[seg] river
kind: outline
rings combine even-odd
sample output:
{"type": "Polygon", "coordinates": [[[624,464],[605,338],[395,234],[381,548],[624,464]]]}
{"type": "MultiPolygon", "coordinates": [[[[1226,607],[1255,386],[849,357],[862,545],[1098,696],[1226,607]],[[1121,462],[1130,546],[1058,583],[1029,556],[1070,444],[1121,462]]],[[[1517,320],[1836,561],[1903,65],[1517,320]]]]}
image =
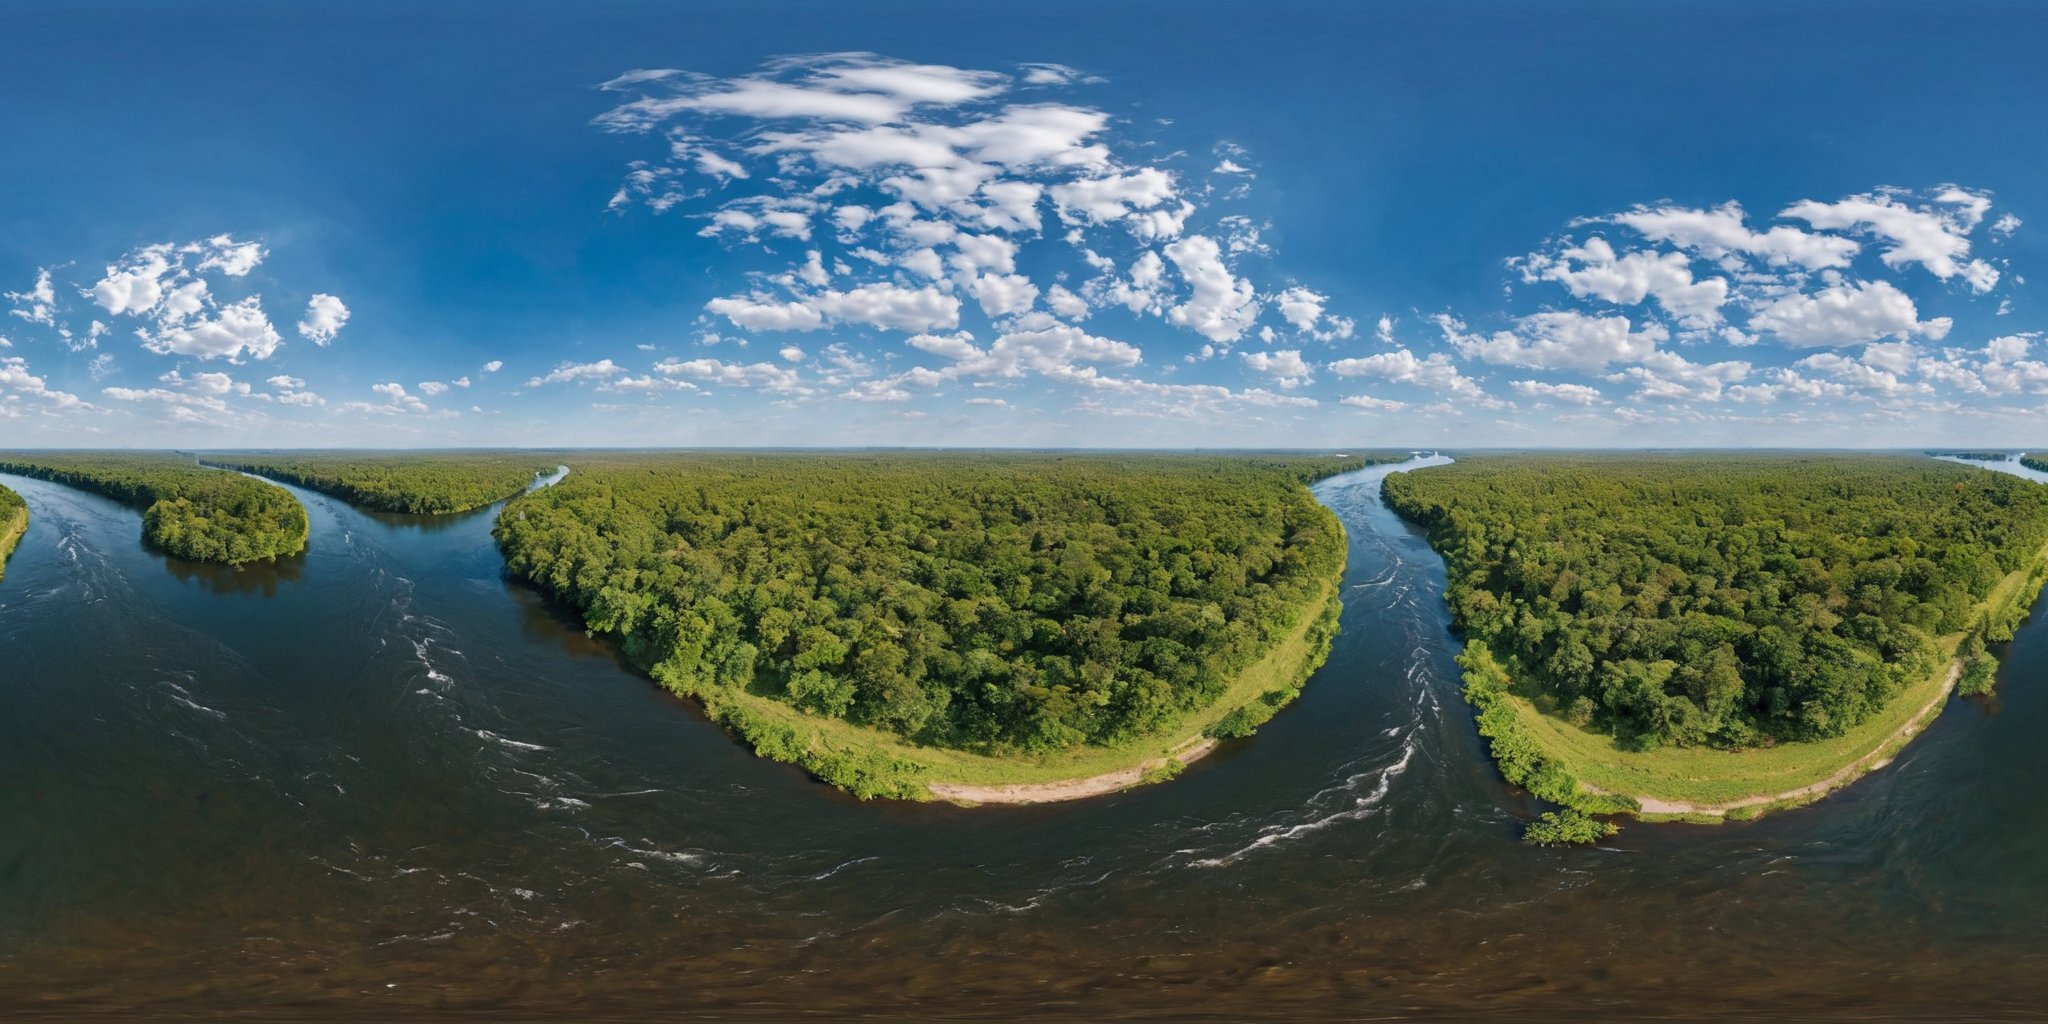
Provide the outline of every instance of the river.
{"type": "Polygon", "coordinates": [[[2012,646],[1994,699],[1956,701],[1894,764],[1811,808],[1723,827],[1631,824],[1598,849],[1532,850],[1517,840],[1536,804],[1498,781],[1459,695],[1438,558],[1379,499],[1380,467],[1316,485],[1351,534],[1341,637],[1298,703],[1170,783],[1073,805],[981,808],[859,802],[745,751],[698,713],[626,668],[561,609],[503,577],[487,511],[436,519],[369,514],[299,488],[313,525],[309,551],[276,566],[236,571],[188,565],[145,549],[134,509],[46,482],[0,476],[27,499],[34,518],[0,588],[0,1017],[509,1015],[598,1019],[684,1013],[711,1018],[1216,1019],[1784,1017],[2002,1019],[2036,1015],[2048,994],[2048,817],[2033,783],[2048,776],[2048,625],[2030,620],[2012,646]]]}

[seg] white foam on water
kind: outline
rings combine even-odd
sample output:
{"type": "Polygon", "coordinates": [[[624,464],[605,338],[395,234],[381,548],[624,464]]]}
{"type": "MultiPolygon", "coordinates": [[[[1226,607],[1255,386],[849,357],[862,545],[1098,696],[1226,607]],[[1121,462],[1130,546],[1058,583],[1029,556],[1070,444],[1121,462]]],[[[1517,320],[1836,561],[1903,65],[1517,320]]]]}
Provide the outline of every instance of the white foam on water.
{"type": "Polygon", "coordinates": [[[1367,818],[1377,813],[1380,805],[1391,790],[1392,783],[1407,770],[1418,747],[1412,730],[1402,746],[1400,756],[1386,767],[1353,774],[1339,784],[1317,793],[1308,802],[1313,805],[1329,796],[1355,793],[1360,785],[1371,779],[1373,785],[1369,791],[1353,796],[1349,805],[1310,820],[1291,825],[1267,825],[1258,837],[1248,844],[1226,855],[1191,861],[1188,866],[1207,868],[1226,867],[1259,850],[1271,847],[1323,831],[1339,823],[1367,818]]]}
{"type": "Polygon", "coordinates": [[[527,751],[544,751],[550,749],[546,746],[510,739],[487,729],[473,729],[469,731],[479,738],[512,749],[527,751]]]}

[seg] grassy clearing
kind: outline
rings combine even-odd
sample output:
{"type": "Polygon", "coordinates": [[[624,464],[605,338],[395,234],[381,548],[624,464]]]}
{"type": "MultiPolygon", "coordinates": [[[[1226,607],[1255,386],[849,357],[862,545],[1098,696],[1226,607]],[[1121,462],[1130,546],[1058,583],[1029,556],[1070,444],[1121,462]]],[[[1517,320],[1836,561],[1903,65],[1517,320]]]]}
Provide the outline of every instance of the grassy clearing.
{"type": "MultiPolygon", "coordinates": [[[[1827,788],[1834,789],[1887,762],[1940,708],[1915,725],[1915,719],[1953,683],[1952,666],[1944,665],[1942,670],[1912,684],[1892,699],[1884,709],[1841,737],[1738,751],[1672,747],[1645,752],[1621,750],[1610,736],[1575,727],[1523,692],[1508,695],[1522,728],[1544,754],[1586,788],[1645,800],[1713,809],[1744,801],[1762,801],[1731,810],[1726,816],[1740,820],[1819,799],[1826,791],[1790,796],[1794,791],[1824,783],[1853,765],[1862,768],[1827,788]]],[[[2008,574],[1976,608],[1976,623],[2014,614],[2030,605],[2048,574],[2048,548],[2043,548],[2029,567],[2008,574]]],[[[1643,814],[1644,820],[1722,821],[1721,812],[1643,814]]],[[[1960,632],[1941,638],[1942,649],[1953,656],[1966,634],[1960,632]]]]}
{"type": "MultiPolygon", "coordinates": [[[[1245,672],[1213,703],[1148,736],[1113,746],[1085,746],[1048,756],[995,756],[915,745],[895,735],[806,712],[779,700],[728,690],[697,694],[713,717],[735,729],[762,754],[800,764],[836,784],[847,785],[830,774],[838,766],[856,766],[869,786],[848,788],[907,799],[931,799],[931,784],[994,786],[1038,784],[1078,780],[1144,766],[1182,752],[1229,715],[1251,706],[1275,709],[1290,700],[1327,655],[1341,605],[1337,580],[1325,581],[1320,599],[1304,608],[1297,626],[1245,672]]],[[[1143,782],[1163,781],[1177,773],[1153,770],[1141,778],[1143,782]]]]}

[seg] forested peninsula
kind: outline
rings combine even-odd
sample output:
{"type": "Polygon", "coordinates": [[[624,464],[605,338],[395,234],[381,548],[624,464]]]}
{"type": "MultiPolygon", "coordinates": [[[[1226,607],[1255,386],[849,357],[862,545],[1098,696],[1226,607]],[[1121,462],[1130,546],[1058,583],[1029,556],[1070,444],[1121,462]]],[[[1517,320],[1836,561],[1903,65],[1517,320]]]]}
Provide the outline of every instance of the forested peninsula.
{"type": "Polygon", "coordinates": [[[1326,654],[1335,626],[1345,549],[1342,525],[1304,486],[1321,477],[1395,458],[935,453],[813,454],[698,453],[580,457],[566,482],[510,501],[495,530],[511,572],[576,607],[592,632],[612,637],[665,688],[694,698],[762,755],[793,763],[862,797],[931,799],[934,785],[1014,786],[1125,771],[1141,782],[1172,775],[1178,753],[1208,738],[1245,736],[1287,702],[1326,654]]]}
{"type": "Polygon", "coordinates": [[[2040,472],[2048,473],[2048,458],[2029,453],[2021,455],[2020,462],[2025,467],[2040,472]]]}
{"type": "Polygon", "coordinates": [[[335,496],[354,505],[377,511],[429,515],[457,513],[487,506],[522,492],[539,476],[558,468],[558,460],[532,454],[499,452],[373,452],[268,453],[230,452],[208,454],[204,460],[210,465],[256,474],[335,496]]]}
{"type": "Polygon", "coordinates": [[[1581,811],[1743,816],[1817,797],[1881,763],[1934,713],[1952,683],[1988,688],[1994,667],[1984,644],[2008,640],[2048,576],[2048,488],[2007,474],[1915,457],[1850,455],[1589,455],[1473,456],[1450,466],[1389,475],[1382,490],[1392,508],[1424,528],[1449,569],[1445,600],[1466,639],[1466,691],[1505,777],[1547,800],[1581,811]]]}
{"type": "Polygon", "coordinates": [[[4,486],[0,486],[0,579],[4,579],[5,564],[28,527],[29,514],[25,501],[19,494],[4,486]]]}
{"type": "Polygon", "coordinates": [[[146,542],[167,553],[186,559],[238,565],[297,553],[305,549],[309,525],[305,509],[284,489],[234,473],[200,467],[187,457],[169,454],[114,452],[55,452],[0,455],[0,471],[52,481],[86,490],[143,508],[143,536],[146,542]]]}

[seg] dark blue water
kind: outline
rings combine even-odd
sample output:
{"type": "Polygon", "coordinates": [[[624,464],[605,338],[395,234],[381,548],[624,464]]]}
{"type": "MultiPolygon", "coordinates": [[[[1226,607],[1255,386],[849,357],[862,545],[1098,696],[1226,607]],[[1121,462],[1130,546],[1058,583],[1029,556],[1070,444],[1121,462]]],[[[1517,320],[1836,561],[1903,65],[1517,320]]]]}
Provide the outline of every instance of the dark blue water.
{"type": "Polygon", "coordinates": [[[134,510],[49,483],[5,477],[28,500],[34,519],[0,586],[0,1017],[511,1015],[549,1017],[1241,1019],[1776,1017],[2003,1019],[2038,1016],[2048,994],[2048,818],[2034,785],[2048,776],[2048,627],[2031,621],[2012,646],[1996,698],[1957,702],[1890,767],[1815,806],[1743,826],[1631,826],[1600,850],[1529,850],[1517,838],[1535,804],[1498,782],[1459,698],[1438,558],[1380,503],[1377,469],[1328,480],[1316,488],[1351,531],[1342,636],[1297,705],[1169,784],[1073,805],[979,809],[859,802],[746,752],[692,709],[628,669],[569,616],[503,576],[486,512],[440,519],[374,516],[303,490],[313,528],[309,552],[278,566],[236,571],[183,564],[144,549],[134,510]]]}

